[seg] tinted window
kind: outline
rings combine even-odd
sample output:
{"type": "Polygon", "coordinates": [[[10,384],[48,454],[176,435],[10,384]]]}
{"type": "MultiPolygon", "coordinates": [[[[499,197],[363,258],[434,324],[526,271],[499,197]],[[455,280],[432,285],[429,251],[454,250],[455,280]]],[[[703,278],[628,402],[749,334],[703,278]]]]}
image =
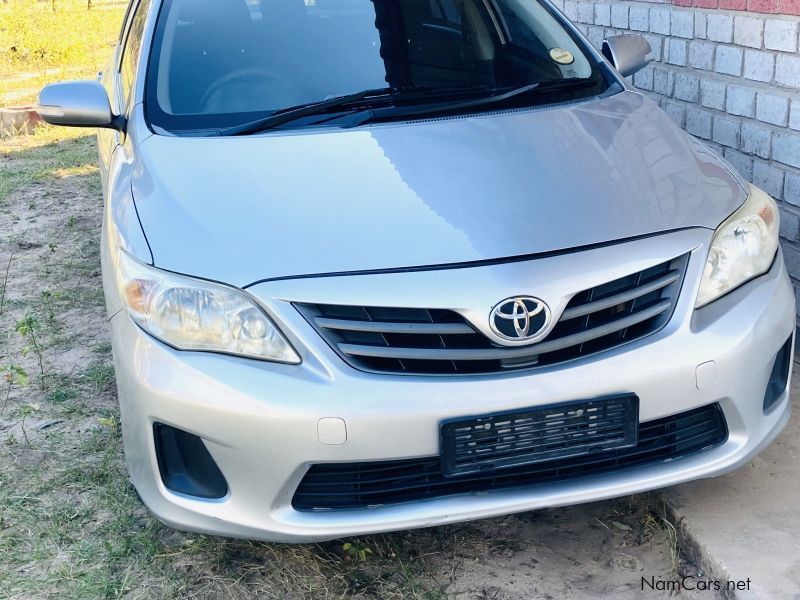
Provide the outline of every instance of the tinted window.
{"type": "Polygon", "coordinates": [[[158,22],[147,85],[147,113],[151,122],[166,129],[212,128],[244,122],[289,107],[374,88],[451,87],[478,85],[497,88],[565,78],[599,78],[597,66],[551,13],[535,0],[261,0],[165,0],[158,22]]]}
{"type": "Polygon", "coordinates": [[[125,43],[122,56],[120,72],[124,102],[127,105],[132,90],[136,69],[138,59],[141,47],[144,28],[150,4],[150,0],[141,0],[138,5],[134,14],[125,43]]]}

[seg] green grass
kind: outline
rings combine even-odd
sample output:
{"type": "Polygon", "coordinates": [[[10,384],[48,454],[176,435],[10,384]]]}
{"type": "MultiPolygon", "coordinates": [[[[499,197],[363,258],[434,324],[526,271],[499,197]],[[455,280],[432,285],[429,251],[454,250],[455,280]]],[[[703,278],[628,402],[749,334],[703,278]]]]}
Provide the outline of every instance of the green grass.
{"type": "Polygon", "coordinates": [[[108,59],[119,33],[126,3],[95,0],[93,8],[87,9],[87,0],[54,0],[47,2],[32,0],[9,0],[0,4],[0,106],[25,104],[34,100],[39,89],[48,83],[65,79],[93,78],[108,59]]]}
{"type": "Polygon", "coordinates": [[[61,129],[44,125],[38,128],[36,136],[20,136],[10,139],[0,146],[0,209],[8,196],[19,188],[47,179],[94,174],[98,172],[96,164],[97,153],[95,140],[86,131],[78,129],[61,129]],[[60,141],[58,145],[52,144],[56,140],[60,141]]]}

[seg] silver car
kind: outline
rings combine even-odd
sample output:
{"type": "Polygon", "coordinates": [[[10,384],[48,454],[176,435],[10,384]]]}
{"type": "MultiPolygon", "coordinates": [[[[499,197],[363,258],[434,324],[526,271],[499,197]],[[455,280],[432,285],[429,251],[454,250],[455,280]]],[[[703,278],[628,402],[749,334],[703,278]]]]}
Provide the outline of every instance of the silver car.
{"type": "Polygon", "coordinates": [[[683,130],[624,79],[650,62],[650,47],[638,36],[610,36],[599,52],[546,0],[132,0],[113,59],[97,81],[60,83],[41,90],[39,112],[51,124],[97,127],[105,207],[101,259],[130,477],[145,504],[163,522],[179,529],[264,540],[302,542],[434,525],[619,496],[728,472],[744,464],[771,442],[789,419],[788,383],[793,352],[795,301],[778,243],[779,215],[775,202],[683,130]]]}

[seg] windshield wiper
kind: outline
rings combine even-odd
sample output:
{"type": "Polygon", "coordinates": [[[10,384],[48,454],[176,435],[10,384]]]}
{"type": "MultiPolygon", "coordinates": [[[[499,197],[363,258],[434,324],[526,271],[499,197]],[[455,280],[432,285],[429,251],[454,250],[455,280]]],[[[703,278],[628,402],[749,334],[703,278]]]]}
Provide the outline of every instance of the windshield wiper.
{"type": "Polygon", "coordinates": [[[308,116],[312,116],[342,106],[352,104],[370,97],[382,97],[389,96],[395,91],[390,88],[380,88],[364,90],[356,93],[330,98],[322,101],[304,104],[279,110],[266,117],[238,125],[218,130],[216,135],[227,136],[245,135],[273,128],[292,121],[308,116]]]}
{"type": "MultiPolygon", "coordinates": [[[[482,84],[457,86],[418,86],[406,88],[381,88],[365,90],[351,94],[281,109],[268,116],[249,122],[218,130],[215,135],[224,136],[246,135],[265,131],[304,118],[333,112],[337,109],[356,108],[355,112],[348,113],[344,118],[344,126],[353,127],[375,120],[477,108],[501,102],[537,90],[548,90],[588,86],[595,83],[594,79],[570,78],[535,83],[511,88],[492,88],[482,84]],[[450,100],[409,107],[396,105],[399,100],[412,101],[462,93],[481,93],[480,97],[466,100],[450,100]],[[390,102],[390,106],[374,107],[376,101],[380,103],[390,102]]],[[[324,120],[339,119],[335,116],[324,120]]]]}
{"type": "Polygon", "coordinates": [[[413,86],[406,88],[379,88],[365,90],[351,94],[339,96],[316,102],[308,103],[281,109],[268,116],[246,123],[218,130],[216,134],[222,136],[246,135],[267,130],[307,117],[330,112],[336,109],[369,104],[375,101],[385,102],[387,100],[411,100],[423,97],[432,97],[445,94],[476,92],[484,92],[490,89],[487,85],[478,84],[476,85],[450,86],[413,86]]]}
{"type": "Polygon", "coordinates": [[[370,122],[434,114],[445,112],[457,112],[462,110],[478,108],[505,101],[524,94],[548,92],[589,87],[597,83],[595,79],[589,78],[565,78],[534,83],[510,89],[502,88],[487,96],[458,102],[443,102],[410,108],[402,107],[370,108],[344,117],[344,122],[338,121],[346,127],[356,127],[370,122]]]}

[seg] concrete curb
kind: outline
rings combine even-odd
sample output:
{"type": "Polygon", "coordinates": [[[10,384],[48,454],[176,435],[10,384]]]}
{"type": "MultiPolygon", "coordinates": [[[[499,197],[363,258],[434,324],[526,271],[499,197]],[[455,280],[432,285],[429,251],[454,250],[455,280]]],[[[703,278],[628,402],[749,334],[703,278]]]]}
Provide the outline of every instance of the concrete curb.
{"type": "MultiPolygon", "coordinates": [[[[723,581],[733,579],[732,575],[721,562],[715,559],[709,547],[702,542],[688,524],[686,519],[677,508],[673,505],[665,495],[661,494],[665,516],[676,528],[678,544],[681,554],[689,559],[700,571],[699,575],[712,579],[723,581]]],[[[749,595],[743,597],[734,592],[720,592],[716,597],[728,600],[753,598],[749,595]]]]}
{"type": "Polygon", "coordinates": [[[701,578],[723,581],[751,581],[745,590],[706,592],[711,597],[747,600],[800,599],[800,577],[797,544],[800,534],[800,442],[800,363],[795,361],[790,391],[794,414],[780,435],[754,459],[734,472],[716,478],[700,479],[659,491],[665,517],[676,527],[680,551],[702,571],[701,578]]]}

